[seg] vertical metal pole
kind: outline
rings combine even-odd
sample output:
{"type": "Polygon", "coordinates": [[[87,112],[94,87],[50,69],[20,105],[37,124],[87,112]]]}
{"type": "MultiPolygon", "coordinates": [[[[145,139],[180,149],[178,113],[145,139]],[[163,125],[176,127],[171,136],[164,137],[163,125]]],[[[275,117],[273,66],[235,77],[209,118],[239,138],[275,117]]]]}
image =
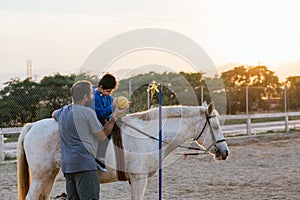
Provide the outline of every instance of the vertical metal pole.
{"type": "MultiPolygon", "coordinates": [[[[148,111],[150,108],[150,93],[148,89],[147,91],[147,105],[148,111]]],[[[149,90],[149,85],[148,88],[149,90]]]]}
{"type": "MultiPolygon", "coordinates": [[[[129,101],[131,101],[131,97],[132,87],[132,83],[130,79],[129,81],[128,85],[129,83],[128,87],[129,97],[129,101]]],[[[130,107],[129,105],[128,111],[129,113],[130,107]]]]}
{"type": "Polygon", "coordinates": [[[128,93],[129,91],[129,101],[131,99],[132,85],[131,80],[129,80],[128,93]]]}
{"type": "Polygon", "coordinates": [[[289,130],[288,124],[288,120],[287,105],[287,89],[285,85],[284,90],[284,105],[285,119],[285,132],[288,132],[289,130]]]}
{"type": "Polygon", "coordinates": [[[159,84],[159,200],[163,199],[162,198],[162,86],[163,85],[159,84]]]}
{"type": "Polygon", "coordinates": [[[246,108],[247,122],[247,133],[248,135],[251,134],[251,120],[249,115],[249,111],[248,98],[248,92],[249,94],[248,89],[249,91],[249,86],[246,86],[246,108]]]}
{"type": "Polygon", "coordinates": [[[203,85],[201,85],[201,106],[203,104],[204,100],[203,87],[203,85]]]}
{"type": "Polygon", "coordinates": [[[4,153],[4,135],[0,133],[0,162],[4,161],[5,158],[4,153]]]}

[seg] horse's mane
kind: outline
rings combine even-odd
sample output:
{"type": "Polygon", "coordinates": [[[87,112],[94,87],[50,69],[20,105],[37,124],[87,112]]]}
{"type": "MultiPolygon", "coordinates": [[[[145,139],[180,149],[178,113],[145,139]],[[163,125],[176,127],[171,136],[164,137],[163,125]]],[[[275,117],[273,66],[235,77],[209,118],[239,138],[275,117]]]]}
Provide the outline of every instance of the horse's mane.
{"type": "MultiPolygon", "coordinates": [[[[186,118],[204,114],[204,108],[200,106],[163,106],[162,109],[162,118],[186,118]]],[[[143,111],[126,115],[125,119],[126,118],[137,119],[147,121],[151,120],[158,119],[159,115],[159,110],[156,106],[156,108],[152,108],[146,111],[143,111]]]]}

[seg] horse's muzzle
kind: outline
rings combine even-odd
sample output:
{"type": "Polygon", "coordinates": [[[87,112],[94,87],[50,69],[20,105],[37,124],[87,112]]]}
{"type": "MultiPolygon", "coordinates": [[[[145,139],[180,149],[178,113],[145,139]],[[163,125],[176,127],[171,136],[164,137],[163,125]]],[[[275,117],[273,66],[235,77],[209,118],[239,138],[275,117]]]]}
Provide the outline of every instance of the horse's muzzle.
{"type": "Polygon", "coordinates": [[[218,148],[216,148],[215,155],[216,160],[226,160],[228,158],[229,152],[226,148],[226,150],[222,151],[218,148]]]}

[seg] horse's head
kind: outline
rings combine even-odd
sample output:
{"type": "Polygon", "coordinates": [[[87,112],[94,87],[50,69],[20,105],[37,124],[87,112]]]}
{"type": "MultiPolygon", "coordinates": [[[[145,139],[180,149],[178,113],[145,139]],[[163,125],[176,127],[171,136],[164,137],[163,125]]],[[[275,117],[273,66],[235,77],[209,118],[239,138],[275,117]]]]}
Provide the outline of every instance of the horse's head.
{"type": "Polygon", "coordinates": [[[222,132],[219,121],[219,116],[218,112],[214,109],[214,104],[212,103],[208,105],[204,101],[203,106],[200,110],[201,118],[205,120],[204,125],[203,123],[199,123],[199,127],[197,128],[197,132],[195,137],[195,141],[200,145],[206,149],[206,151],[214,155],[216,160],[226,160],[229,154],[229,149],[228,147],[225,139],[222,132]]]}

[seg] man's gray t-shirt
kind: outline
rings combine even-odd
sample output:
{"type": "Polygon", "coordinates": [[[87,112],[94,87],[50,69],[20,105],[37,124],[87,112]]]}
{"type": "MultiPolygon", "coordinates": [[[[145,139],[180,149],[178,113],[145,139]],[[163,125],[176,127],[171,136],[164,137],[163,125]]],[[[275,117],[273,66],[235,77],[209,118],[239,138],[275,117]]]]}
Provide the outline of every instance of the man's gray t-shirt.
{"type": "Polygon", "coordinates": [[[98,120],[95,112],[91,108],[83,106],[76,104],[71,104],[54,112],[54,118],[58,121],[59,125],[59,129],[61,141],[62,159],[62,173],[72,173],[76,172],[93,170],[97,170],[97,166],[95,160],[99,140],[94,134],[103,130],[103,126],[101,124],[98,120]]]}

